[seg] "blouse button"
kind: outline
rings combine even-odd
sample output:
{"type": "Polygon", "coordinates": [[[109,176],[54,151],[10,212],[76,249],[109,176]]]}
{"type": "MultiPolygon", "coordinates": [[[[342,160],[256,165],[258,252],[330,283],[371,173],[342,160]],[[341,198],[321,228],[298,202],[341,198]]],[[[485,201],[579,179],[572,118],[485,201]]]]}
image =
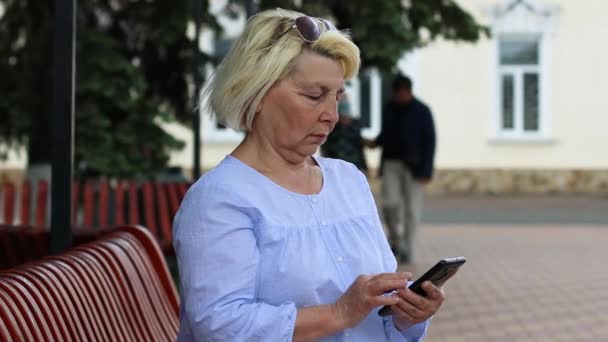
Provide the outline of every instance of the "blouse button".
{"type": "Polygon", "coordinates": [[[338,256],[337,259],[338,262],[343,262],[344,258],[342,256],[338,256]]]}

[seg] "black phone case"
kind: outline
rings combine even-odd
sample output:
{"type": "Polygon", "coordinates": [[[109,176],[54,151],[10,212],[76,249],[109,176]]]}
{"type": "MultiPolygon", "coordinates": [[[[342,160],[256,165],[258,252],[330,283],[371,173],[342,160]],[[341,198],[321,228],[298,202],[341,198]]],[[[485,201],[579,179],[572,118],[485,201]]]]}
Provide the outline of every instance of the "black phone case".
{"type": "MultiPolygon", "coordinates": [[[[413,283],[409,287],[410,290],[422,296],[427,296],[421,286],[425,281],[429,281],[438,286],[442,285],[457,272],[457,271],[467,260],[463,257],[442,259],[420,277],[413,283]]],[[[379,310],[378,314],[381,316],[385,316],[391,314],[391,306],[386,306],[379,310]]]]}

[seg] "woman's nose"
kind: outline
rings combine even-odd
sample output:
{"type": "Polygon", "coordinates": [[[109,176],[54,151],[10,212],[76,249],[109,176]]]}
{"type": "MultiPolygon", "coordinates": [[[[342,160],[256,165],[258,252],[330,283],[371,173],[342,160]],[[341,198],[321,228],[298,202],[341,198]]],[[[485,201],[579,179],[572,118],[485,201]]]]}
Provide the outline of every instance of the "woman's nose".
{"type": "Polygon", "coordinates": [[[335,123],[337,122],[339,118],[338,109],[337,110],[338,105],[337,101],[333,100],[329,100],[328,102],[329,102],[325,107],[323,112],[324,114],[323,118],[326,120],[333,122],[331,123],[335,123]]]}

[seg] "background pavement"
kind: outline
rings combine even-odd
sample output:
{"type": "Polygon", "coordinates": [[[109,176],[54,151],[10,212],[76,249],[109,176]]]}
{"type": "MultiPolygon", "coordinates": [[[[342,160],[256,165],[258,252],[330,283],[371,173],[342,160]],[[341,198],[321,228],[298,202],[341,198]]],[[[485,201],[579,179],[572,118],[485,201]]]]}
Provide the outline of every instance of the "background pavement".
{"type": "Polygon", "coordinates": [[[423,218],[424,222],[436,224],[455,223],[500,224],[533,225],[541,224],[560,225],[576,225],[581,224],[608,225],[608,195],[604,196],[550,195],[518,195],[500,196],[478,195],[451,195],[441,196],[435,195],[425,197],[425,208],[423,218]]]}
{"type": "Polygon", "coordinates": [[[517,196],[511,197],[462,196],[458,197],[426,197],[424,222],[417,234],[413,262],[399,268],[413,272],[415,279],[442,257],[467,256],[467,262],[446,286],[446,301],[432,322],[427,341],[608,341],[608,197],[554,196],[517,196]]]}

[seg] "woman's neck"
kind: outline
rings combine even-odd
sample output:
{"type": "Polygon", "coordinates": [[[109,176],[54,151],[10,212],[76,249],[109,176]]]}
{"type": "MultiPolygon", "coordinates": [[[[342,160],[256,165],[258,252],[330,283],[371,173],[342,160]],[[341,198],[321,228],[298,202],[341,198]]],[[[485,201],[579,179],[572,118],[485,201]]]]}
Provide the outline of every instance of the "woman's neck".
{"type": "Polygon", "coordinates": [[[240,145],[230,154],[267,177],[271,180],[283,187],[291,191],[304,194],[317,194],[321,189],[323,180],[321,171],[316,162],[311,156],[301,156],[289,151],[279,151],[271,144],[262,140],[249,133],[240,145]]]}

